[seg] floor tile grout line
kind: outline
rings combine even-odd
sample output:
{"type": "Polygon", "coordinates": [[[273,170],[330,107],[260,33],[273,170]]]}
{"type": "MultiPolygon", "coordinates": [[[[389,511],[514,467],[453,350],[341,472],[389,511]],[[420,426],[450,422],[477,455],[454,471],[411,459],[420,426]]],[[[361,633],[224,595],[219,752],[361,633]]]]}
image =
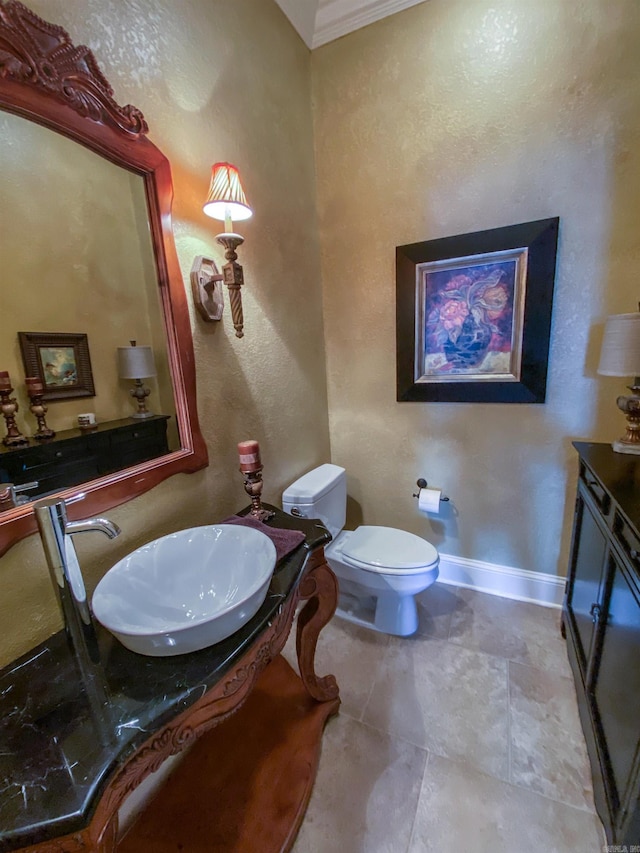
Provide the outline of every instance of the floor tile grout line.
{"type": "Polygon", "coordinates": [[[508,770],[508,782],[513,785],[512,754],[512,717],[511,694],[511,682],[510,673],[511,661],[506,658],[506,684],[507,706],[507,748],[508,770]]]}
{"type": "Polygon", "coordinates": [[[432,752],[440,757],[447,758],[445,755],[441,755],[435,750],[430,747],[418,743],[394,731],[388,729],[382,728],[364,720],[357,720],[357,722],[371,730],[410,745],[426,752],[432,752]]]}
{"type": "Polygon", "coordinates": [[[420,784],[420,789],[418,793],[418,797],[410,832],[406,853],[410,853],[413,846],[416,825],[418,813],[426,780],[427,770],[430,760],[431,752],[427,749],[426,751],[425,764],[420,784]]]}
{"type": "MultiPolygon", "coordinates": [[[[572,680],[572,676],[566,673],[559,668],[553,667],[544,667],[512,658],[508,658],[504,656],[483,649],[476,645],[458,642],[454,639],[442,640],[440,641],[449,643],[454,647],[481,654],[500,660],[504,660],[519,666],[528,667],[546,673],[557,676],[570,681],[572,680]]],[[[438,639],[436,636],[431,639],[438,639]]]]}
{"type": "Polygon", "coordinates": [[[593,815],[599,818],[596,810],[580,806],[562,799],[555,798],[514,781],[506,783],[517,789],[541,798],[546,801],[569,808],[586,815],[593,815]]]}
{"type": "Polygon", "coordinates": [[[434,747],[419,743],[395,731],[382,728],[364,720],[355,720],[360,724],[371,730],[407,744],[444,760],[467,767],[472,770],[488,777],[502,783],[508,784],[508,780],[502,776],[493,774],[485,768],[470,761],[462,761],[458,758],[454,757],[443,752],[434,747]]]}
{"type": "MultiPolygon", "coordinates": [[[[388,655],[391,643],[388,641],[384,648],[384,651],[379,662],[377,667],[375,669],[375,673],[366,699],[363,706],[359,721],[364,723],[364,717],[370,701],[380,673],[388,655]]],[[[380,732],[385,730],[376,729],[380,732]]],[[[391,733],[386,730],[387,735],[391,733]]]]}
{"type": "Polygon", "coordinates": [[[447,632],[446,641],[448,642],[450,641],[453,619],[453,612],[449,612],[449,619],[447,628],[447,632]]]}
{"type": "Polygon", "coordinates": [[[519,783],[514,780],[512,756],[512,749],[513,747],[511,734],[512,716],[512,705],[510,669],[512,664],[519,666],[526,666],[531,669],[535,669],[541,672],[548,673],[548,670],[542,670],[538,667],[507,660],[507,667],[508,723],[509,734],[508,751],[508,758],[509,784],[518,789],[530,792],[547,800],[553,802],[573,808],[588,814],[597,814],[594,809],[587,807],[583,807],[559,798],[550,796],[537,791],[530,787],[519,783]]]}
{"type": "Polygon", "coordinates": [[[573,678],[571,674],[565,674],[557,669],[552,667],[543,667],[530,663],[512,659],[513,658],[505,658],[511,664],[518,666],[534,669],[538,671],[552,676],[556,676],[573,683],[573,678]]]}
{"type": "Polygon", "coordinates": [[[513,788],[552,803],[572,809],[577,812],[587,815],[593,815],[599,818],[597,812],[588,808],[584,808],[575,804],[548,795],[516,782],[512,782],[490,773],[476,765],[449,756],[443,755],[430,748],[423,747],[430,757],[434,756],[462,768],[470,769],[487,778],[509,786],[513,788]]]}

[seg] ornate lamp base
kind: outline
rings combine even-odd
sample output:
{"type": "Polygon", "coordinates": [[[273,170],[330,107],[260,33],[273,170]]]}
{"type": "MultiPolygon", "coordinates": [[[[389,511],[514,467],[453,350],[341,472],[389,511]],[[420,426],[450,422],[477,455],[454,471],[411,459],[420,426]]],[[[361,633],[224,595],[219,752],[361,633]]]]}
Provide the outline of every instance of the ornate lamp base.
{"type": "Polygon", "coordinates": [[[622,439],[612,442],[612,447],[615,452],[620,453],[640,455],[640,444],[627,442],[622,439]]]}
{"type": "Polygon", "coordinates": [[[614,451],[620,453],[640,455],[640,394],[640,381],[637,377],[629,388],[633,393],[627,396],[619,396],[616,402],[619,409],[626,414],[627,422],[625,435],[620,439],[616,440],[612,445],[614,451]]]}
{"type": "Polygon", "coordinates": [[[153,412],[148,410],[146,406],[146,398],[150,393],[150,389],[143,385],[142,379],[136,379],[134,388],[130,390],[130,395],[137,401],[138,407],[137,411],[130,416],[135,419],[143,419],[155,416],[153,412]]]}

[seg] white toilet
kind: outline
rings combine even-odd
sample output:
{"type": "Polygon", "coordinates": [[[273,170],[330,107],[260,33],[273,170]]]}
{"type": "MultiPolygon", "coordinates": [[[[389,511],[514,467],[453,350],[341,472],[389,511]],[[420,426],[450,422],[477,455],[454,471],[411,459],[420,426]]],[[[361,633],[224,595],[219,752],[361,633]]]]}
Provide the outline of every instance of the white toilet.
{"type": "Polygon", "coordinates": [[[419,625],[415,596],[433,584],[438,576],[439,555],[435,547],[425,540],[409,532],[387,527],[362,525],[354,531],[343,530],[346,516],[346,473],[344,468],[331,464],[323,464],[297,480],[285,490],[282,497],[283,509],[293,516],[320,519],[332,534],[333,541],[324,549],[328,563],[338,578],[340,592],[337,613],[345,619],[385,633],[406,636],[414,633],[419,625]]]}

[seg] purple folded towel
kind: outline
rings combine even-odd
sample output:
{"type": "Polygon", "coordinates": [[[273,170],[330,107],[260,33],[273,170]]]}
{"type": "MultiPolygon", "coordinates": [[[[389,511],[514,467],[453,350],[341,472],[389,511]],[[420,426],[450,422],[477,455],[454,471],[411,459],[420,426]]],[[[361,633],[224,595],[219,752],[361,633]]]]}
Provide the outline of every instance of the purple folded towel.
{"type": "Polygon", "coordinates": [[[301,531],[278,528],[272,527],[257,519],[250,515],[244,516],[233,515],[227,518],[221,523],[226,524],[236,524],[253,528],[263,533],[269,537],[276,547],[276,558],[277,562],[297,548],[305,539],[305,534],[301,531]]]}

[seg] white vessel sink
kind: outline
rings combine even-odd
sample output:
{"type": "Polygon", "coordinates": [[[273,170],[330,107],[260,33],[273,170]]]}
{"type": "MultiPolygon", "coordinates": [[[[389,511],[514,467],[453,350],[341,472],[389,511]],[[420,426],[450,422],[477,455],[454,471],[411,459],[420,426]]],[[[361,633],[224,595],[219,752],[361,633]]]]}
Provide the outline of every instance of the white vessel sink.
{"type": "Polygon", "coordinates": [[[233,634],[254,616],[264,601],[276,561],[276,547],[265,534],[252,528],[235,525],[218,524],[179,531],[148,543],[115,564],[99,582],[92,600],[94,615],[121,643],[134,652],[154,656],[176,655],[198,650],[214,644],[233,634]]]}

